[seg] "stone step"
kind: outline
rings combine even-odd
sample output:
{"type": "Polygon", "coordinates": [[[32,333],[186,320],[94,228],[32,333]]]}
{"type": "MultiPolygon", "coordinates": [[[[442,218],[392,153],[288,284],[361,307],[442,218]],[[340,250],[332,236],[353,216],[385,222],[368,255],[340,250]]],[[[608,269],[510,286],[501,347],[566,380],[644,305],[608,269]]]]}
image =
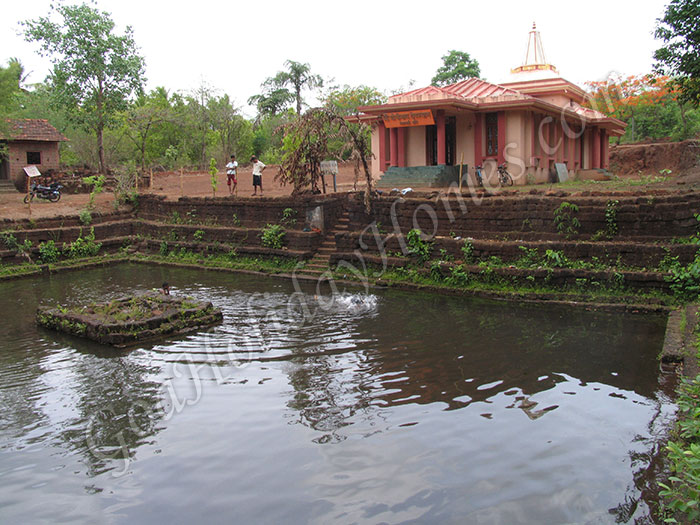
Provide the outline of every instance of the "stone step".
{"type": "Polygon", "coordinates": [[[307,264],[304,268],[304,270],[320,271],[322,272],[328,269],[328,264],[307,264]]]}
{"type": "Polygon", "coordinates": [[[19,193],[16,188],[14,184],[12,182],[4,180],[0,180],[0,193],[19,193]]]}

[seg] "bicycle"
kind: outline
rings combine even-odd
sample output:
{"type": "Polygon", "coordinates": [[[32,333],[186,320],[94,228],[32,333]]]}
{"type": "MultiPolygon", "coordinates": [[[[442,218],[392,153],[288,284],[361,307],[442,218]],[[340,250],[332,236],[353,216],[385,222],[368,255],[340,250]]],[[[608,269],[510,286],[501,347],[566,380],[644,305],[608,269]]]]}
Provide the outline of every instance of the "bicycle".
{"type": "Polygon", "coordinates": [[[475,172],[476,182],[479,187],[483,187],[482,171],[483,169],[481,165],[475,167],[475,172]]]}
{"type": "Polygon", "coordinates": [[[514,182],[512,177],[507,170],[506,163],[498,166],[498,171],[499,181],[501,186],[512,186],[514,182]]]}

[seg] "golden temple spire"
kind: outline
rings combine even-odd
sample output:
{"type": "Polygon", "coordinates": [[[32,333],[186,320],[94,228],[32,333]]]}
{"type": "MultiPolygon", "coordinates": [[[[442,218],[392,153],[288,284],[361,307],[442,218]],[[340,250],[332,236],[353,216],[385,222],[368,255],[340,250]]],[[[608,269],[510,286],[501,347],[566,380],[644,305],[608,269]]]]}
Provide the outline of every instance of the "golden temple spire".
{"type": "Polygon", "coordinates": [[[525,59],[522,65],[511,70],[511,73],[518,73],[532,71],[539,71],[546,70],[558,73],[557,69],[552,65],[548,63],[545,57],[544,51],[540,34],[536,27],[536,23],[533,21],[532,29],[529,33],[528,42],[525,59]]]}

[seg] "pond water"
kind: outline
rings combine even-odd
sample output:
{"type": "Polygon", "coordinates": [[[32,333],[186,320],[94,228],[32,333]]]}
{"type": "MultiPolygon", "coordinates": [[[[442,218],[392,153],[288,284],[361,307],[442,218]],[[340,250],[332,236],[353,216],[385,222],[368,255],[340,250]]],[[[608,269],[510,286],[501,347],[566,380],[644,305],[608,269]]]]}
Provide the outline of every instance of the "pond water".
{"type": "Polygon", "coordinates": [[[600,313],[548,306],[528,306],[423,293],[348,290],[334,299],[310,285],[297,291],[289,280],[128,264],[115,267],[0,283],[0,518],[1,522],[182,523],[621,523],[644,517],[649,512],[642,493],[659,440],[674,409],[656,359],[663,342],[665,317],[600,313]],[[120,352],[34,327],[36,305],[106,300],[159,286],[168,280],[175,293],[210,300],[224,311],[224,324],[183,338],[120,352]]]}

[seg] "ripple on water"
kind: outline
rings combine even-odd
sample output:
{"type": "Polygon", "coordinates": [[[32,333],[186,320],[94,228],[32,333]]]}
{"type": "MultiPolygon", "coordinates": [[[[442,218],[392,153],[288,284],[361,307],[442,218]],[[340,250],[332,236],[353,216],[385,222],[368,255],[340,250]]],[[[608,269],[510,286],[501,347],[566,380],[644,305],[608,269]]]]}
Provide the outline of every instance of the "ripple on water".
{"type": "Polygon", "coordinates": [[[636,482],[644,476],[640,458],[654,451],[655,417],[673,412],[670,400],[660,393],[655,357],[663,334],[662,322],[636,317],[534,308],[440,296],[386,291],[375,294],[345,293],[332,297],[296,290],[287,282],[176,269],[124,266],[26,281],[1,297],[19,298],[5,307],[12,330],[0,335],[0,505],[8,522],[38,515],[37,495],[56,521],[88,521],[97,514],[113,522],[146,522],[157,512],[158,521],[324,522],[476,521],[512,523],[602,521],[624,501],[634,502],[637,518],[646,512],[636,482]],[[29,321],[38,301],[73,302],[119,297],[127,290],[146,290],[168,280],[176,292],[211,301],[224,312],[224,323],[176,340],[167,340],[127,352],[108,353],[91,345],[36,329],[29,321]],[[633,359],[640,364],[633,370],[625,364],[633,359]]]}

